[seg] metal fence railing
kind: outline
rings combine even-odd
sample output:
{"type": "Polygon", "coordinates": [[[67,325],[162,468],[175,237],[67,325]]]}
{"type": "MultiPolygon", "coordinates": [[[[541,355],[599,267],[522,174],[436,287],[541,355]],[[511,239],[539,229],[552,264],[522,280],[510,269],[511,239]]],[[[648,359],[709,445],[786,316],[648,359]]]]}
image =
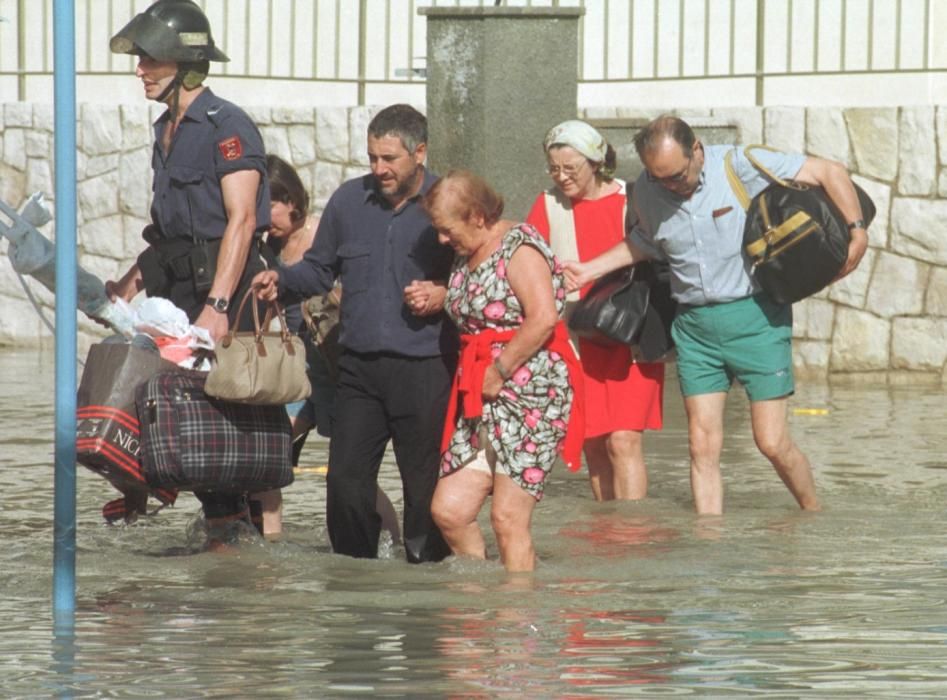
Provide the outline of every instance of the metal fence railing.
{"type": "MultiPolygon", "coordinates": [[[[580,6],[586,9],[580,24],[579,84],[731,79],[755,79],[756,104],[762,104],[767,79],[790,76],[895,73],[939,74],[947,72],[947,49],[938,30],[947,26],[947,0],[506,0],[505,5],[580,6]]],[[[197,0],[209,16],[217,41],[233,59],[216,73],[238,78],[342,83],[354,86],[358,103],[364,103],[367,85],[423,84],[427,25],[417,11],[421,6],[492,5],[494,0],[197,0]]],[[[0,78],[16,79],[16,91],[0,91],[0,101],[25,98],[27,80],[52,74],[52,0],[0,0],[0,78]]],[[[108,37],[152,0],[76,0],[78,75],[128,75],[133,69],[132,58],[108,53],[108,37]]]]}

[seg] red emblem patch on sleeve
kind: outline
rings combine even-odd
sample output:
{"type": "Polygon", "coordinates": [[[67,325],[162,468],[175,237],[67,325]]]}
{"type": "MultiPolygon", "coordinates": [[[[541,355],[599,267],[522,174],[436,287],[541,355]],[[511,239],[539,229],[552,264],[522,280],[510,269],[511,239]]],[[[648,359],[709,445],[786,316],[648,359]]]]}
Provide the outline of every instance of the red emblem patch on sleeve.
{"type": "Polygon", "coordinates": [[[218,147],[222,155],[225,160],[237,160],[243,155],[242,144],[238,136],[234,136],[218,143],[218,147]]]}

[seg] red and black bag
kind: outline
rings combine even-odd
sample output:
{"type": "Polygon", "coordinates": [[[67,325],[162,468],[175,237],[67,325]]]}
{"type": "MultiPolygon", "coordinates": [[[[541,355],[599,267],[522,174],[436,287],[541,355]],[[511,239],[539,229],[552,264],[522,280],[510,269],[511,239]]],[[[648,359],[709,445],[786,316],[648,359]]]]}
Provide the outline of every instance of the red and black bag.
{"type": "Polygon", "coordinates": [[[138,388],[136,399],[141,425],[141,459],[145,478],[152,487],[196,491],[257,492],[286,486],[293,482],[292,459],[292,432],[288,416],[283,405],[252,405],[215,399],[204,394],[205,373],[177,369],[158,373],[138,388]]]}
{"type": "MultiPolygon", "coordinates": [[[[85,364],[77,394],[77,427],[76,446],[78,462],[106,479],[126,496],[150,494],[166,506],[176,500],[176,491],[168,489],[151,489],[144,478],[139,460],[140,432],[135,396],[138,387],[159,371],[170,369],[176,365],[162,359],[158,353],[124,343],[100,343],[91,346],[85,364]]],[[[107,505],[104,512],[106,519],[113,520],[125,515],[124,511],[116,515],[114,502],[107,505]]]]}

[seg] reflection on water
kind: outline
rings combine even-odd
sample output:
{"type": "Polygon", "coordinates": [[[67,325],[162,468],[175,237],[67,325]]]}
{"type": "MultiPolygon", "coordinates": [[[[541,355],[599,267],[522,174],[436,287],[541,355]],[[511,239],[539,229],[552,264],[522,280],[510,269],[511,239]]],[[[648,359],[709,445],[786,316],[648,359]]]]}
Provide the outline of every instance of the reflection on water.
{"type": "MultiPolygon", "coordinates": [[[[200,508],[186,495],[172,508],[131,527],[105,527],[98,511],[113,494],[103,480],[80,469],[78,492],[77,609],[73,633],[54,634],[51,612],[53,356],[9,351],[0,354],[5,393],[0,403],[0,539],[0,670],[0,695],[7,697],[495,697],[529,692],[534,697],[655,696],[672,695],[799,697],[935,697],[947,695],[947,553],[945,529],[947,402],[942,390],[802,386],[792,406],[815,409],[793,415],[793,430],[813,461],[825,512],[802,514],[753,446],[743,392],[731,396],[724,459],[727,513],[716,520],[691,514],[684,421],[675,386],[668,387],[666,431],[647,439],[652,495],[643,503],[594,504],[582,476],[558,471],[536,513],[534,529],[541,565],[533,577],[510,577],[494,562],[448,561],[438,565],[408,566],[389,542],[377,562],[332,556],[324,528],[322,476],[306,473],[286,493],[286,536],[278,542],[252,543],[233,556],[190,553],[186,532],[200,508]]],[[[394,467],[386,463],[382,482],[397,505],[401,504],[394,467]]],[[[325,443],[312,442],[304,454],[305,464],[325,464],[325,443]]]]}

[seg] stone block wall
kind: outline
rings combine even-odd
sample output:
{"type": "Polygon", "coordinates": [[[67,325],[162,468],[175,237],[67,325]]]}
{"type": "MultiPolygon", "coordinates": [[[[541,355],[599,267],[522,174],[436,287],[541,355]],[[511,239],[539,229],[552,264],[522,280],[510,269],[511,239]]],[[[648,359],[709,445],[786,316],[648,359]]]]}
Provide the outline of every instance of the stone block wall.
{"type": "MultiPolygon", "coordinates": [[[[947,383],[947,112],[947,106],[851,109],[786,107],[678,110],[683,118],[738,126],[741,143],[761,143],[842,161],[877,204],[878,214],[869,231],[870,248],[857,271],[818,295],[794,305],[795,364],[799,376],[834,380],[947,383]]],[[[139,235],[147,220],[150,197],[151,123],[162,109],[153,105],[81,105],[78,132],[79,263],[105,280],[122,274],[144,246],[139,235]]],[[[254,107],[247,110],[259,125],[268,149],[295,164],[310,191],[315,209],[320,210],[339,183],[366,171],[365,132],[375,107],[282,108],[254,107]]],[[[49,104],[12,103],[0,105],[0,198],[15,206],[37,189],[53,199],[53,109],[49,104]]],[[[51,344],[52,337],[27,298],[6,257],[6,242],[0,244],[0,345],[51,344]]],[[[616,109],[586,109],[585,118],[651,118],[657,112],[616,109]]],[[[80,318],[80,343],[84,345],[102,334],[97,326],[80,318]]],[[[52,316],[52,296],[34,284],[30,285],[47,314],[52,316]]],[[[52,224],[42,231],[52,239],[52,224]]]]}

